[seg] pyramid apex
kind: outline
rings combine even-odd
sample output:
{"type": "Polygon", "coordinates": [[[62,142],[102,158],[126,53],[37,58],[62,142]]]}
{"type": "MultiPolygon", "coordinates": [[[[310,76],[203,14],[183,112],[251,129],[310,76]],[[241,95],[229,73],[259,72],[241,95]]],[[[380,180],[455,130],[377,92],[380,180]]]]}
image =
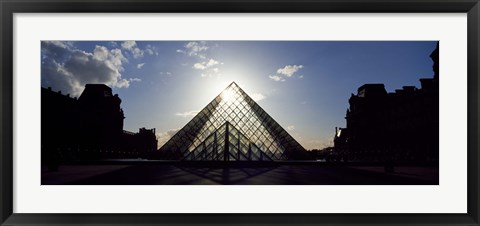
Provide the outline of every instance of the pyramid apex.
{"type": "Polygon", "coordinates": [[[235,87],[240,88],[236,82],[234,81],[233,81],[224,89],[230,89],[228,88],[235,87]]]}

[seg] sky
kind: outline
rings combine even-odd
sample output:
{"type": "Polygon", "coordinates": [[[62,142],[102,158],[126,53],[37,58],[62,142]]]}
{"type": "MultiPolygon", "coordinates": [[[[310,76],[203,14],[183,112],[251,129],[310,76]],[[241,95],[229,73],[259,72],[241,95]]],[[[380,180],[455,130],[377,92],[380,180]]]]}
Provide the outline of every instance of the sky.
{"type": "Polygon", "coordinates": [[[231,83],[235,82],[306,149],[319,149],[333,145],[334,127],[345,127],[345,116],[351,94],[356,94],[359,86],[369,83],[383,83],[388,93],[407,85],[420,87],[419,78],[433,78],[432,67],[433,63],[429,56],[436,46],[435,41],[215,41],[187,40],[183,41],[41,41],[41,86],[79,97],[86,83],[100,83],[108,85],[122,100],[121,106],[125,115],[124,130],[137,132],[140,127],[155,128],[160,147],[231,83]]]}

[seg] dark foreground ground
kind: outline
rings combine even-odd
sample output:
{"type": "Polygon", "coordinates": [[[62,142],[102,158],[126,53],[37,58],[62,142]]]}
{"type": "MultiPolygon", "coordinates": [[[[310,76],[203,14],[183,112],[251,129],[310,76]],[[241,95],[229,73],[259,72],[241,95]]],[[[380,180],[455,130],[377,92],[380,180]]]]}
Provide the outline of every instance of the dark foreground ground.
{"type": "Polygon", "coordinates": [[[439,185],[438,167],[425,167],[403,166],[395,167],[395,173],[385,173],[383,166],[368,166],[316,164],[306,164],[258,166],[219,166],[211,167],[203,165],[161,164],[132,164],[126,163],[106,164],[71,165],[60,165],[58,172],[49,172],[46,167],[42,167],[42,185],[56,185],[60,184],[71,185],[213,185],[218,184],[225,185],[229,184],[242,185],[439,185]]]}

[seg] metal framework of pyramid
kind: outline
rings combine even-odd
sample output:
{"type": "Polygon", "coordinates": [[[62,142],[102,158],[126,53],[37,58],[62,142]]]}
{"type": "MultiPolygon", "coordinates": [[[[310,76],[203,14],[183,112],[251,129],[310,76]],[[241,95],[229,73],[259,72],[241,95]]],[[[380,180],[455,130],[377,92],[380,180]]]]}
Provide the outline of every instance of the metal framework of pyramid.
{"type": "Polygon", "coordinates": [[[270,116],[234,82],[233,82],[214,99],[166,143],[158,150],[163,159],[167,159],[193,161],[275,161],[284,160],[301,159],[306,150],[292,137],[270,116]]]}

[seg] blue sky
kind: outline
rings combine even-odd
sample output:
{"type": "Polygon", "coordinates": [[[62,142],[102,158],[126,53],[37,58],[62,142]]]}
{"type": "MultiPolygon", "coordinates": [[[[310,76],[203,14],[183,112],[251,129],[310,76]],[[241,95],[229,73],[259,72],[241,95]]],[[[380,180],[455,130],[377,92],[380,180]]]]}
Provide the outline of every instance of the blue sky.
{"type": "Polygon", "coordinates": [[[367,83],[384,83],[388,93],[407,85],[419,86],[419,78],[433,78],[432,62],[428,55],[435,49],[436,42],[420,41],[379,42],[325,41],[43,41],[41,51],[42,71],[41,80],[42,87],[47,87],[77,96],[81,94],[86,83],[103,83],[108,85],[120,96],[125,116],[124,130],[137,131],[139,127],[156,128],[160,146],[167,141],[176,131],[180,129],[227,86],[234,81],[298,141],[307,149],[322,148],[331,145],[335,127],[345,127],[345,114],[351,93],[356,93],[358,87],[367,83]]]}

